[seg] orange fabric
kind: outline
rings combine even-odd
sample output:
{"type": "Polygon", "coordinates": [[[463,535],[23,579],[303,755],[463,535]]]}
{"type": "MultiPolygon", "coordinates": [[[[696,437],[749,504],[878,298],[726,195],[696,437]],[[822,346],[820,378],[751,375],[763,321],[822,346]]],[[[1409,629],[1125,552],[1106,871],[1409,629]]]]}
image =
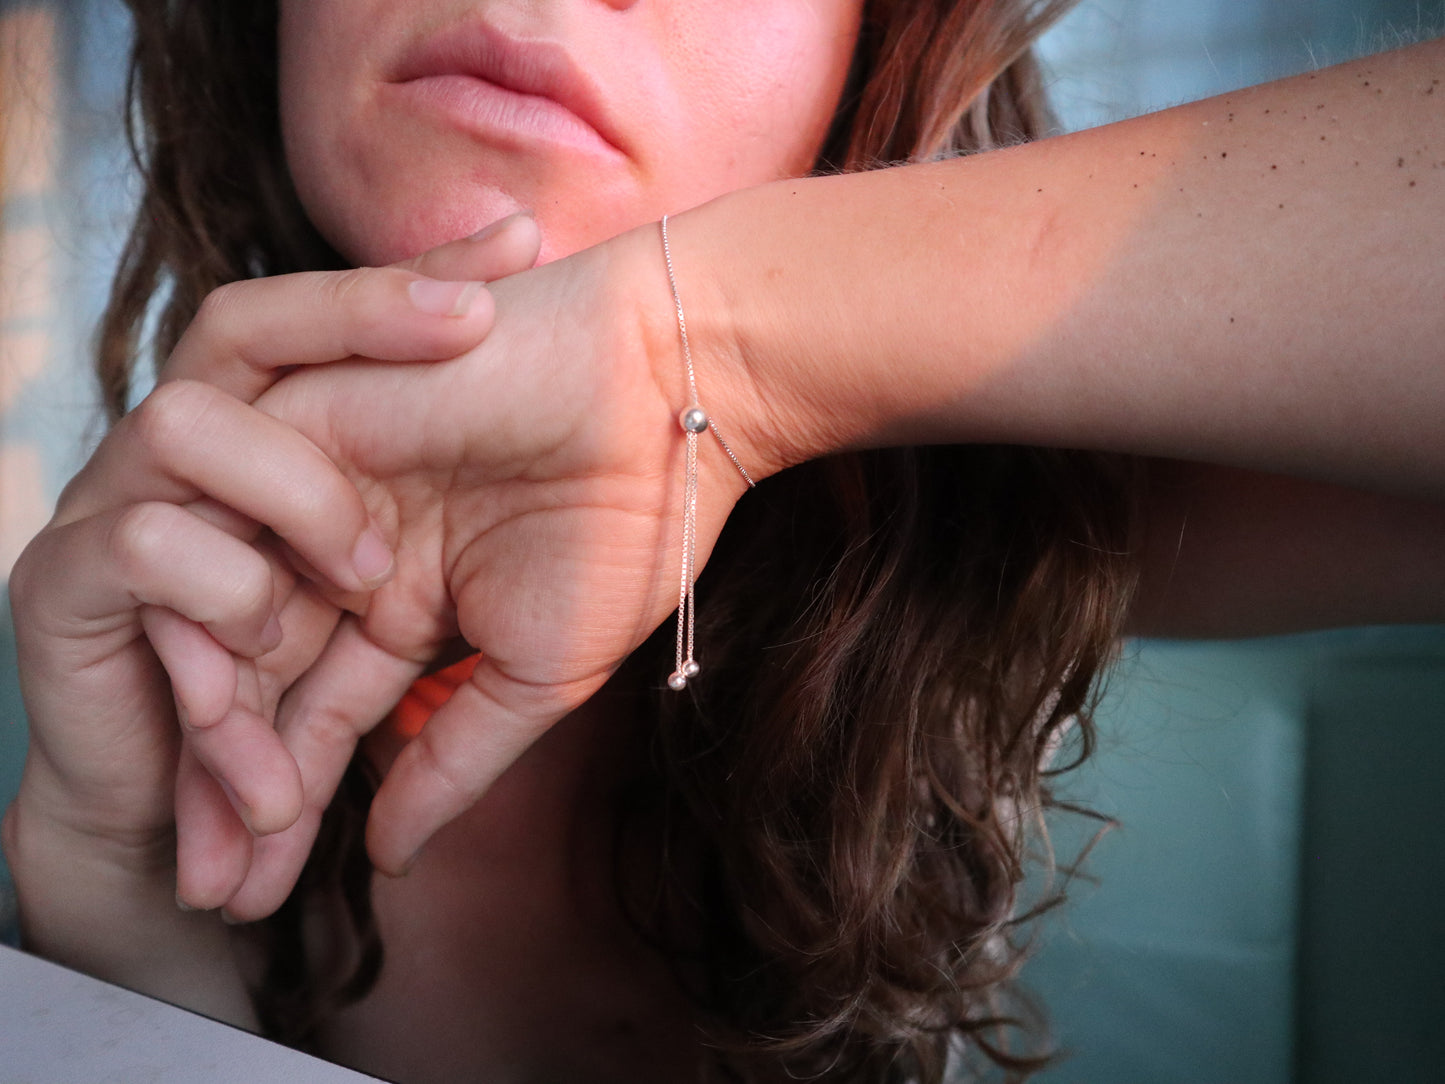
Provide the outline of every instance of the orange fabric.
{"type": "Polygon", "coordinates": [[[441,670],[418,679],[405,694],[392,713],[392,725],[399,734],[408,739],[416,736],[435,711],[448,701],[458,687],[469,680],[480,659],[480,655],[473,655],[441,670]]]}

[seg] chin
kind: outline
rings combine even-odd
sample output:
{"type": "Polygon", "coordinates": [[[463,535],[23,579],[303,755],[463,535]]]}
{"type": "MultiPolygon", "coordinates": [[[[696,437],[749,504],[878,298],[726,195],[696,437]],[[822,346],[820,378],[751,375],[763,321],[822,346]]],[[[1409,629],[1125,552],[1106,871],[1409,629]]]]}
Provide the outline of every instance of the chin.
{"type": "Polygon", "coordinates": [[[663,210],[640,205],[649,201],[621,200],[620,206],[556,194],[529,198],[499,187],[472,185],[438,186],[421,193],[414,189],[390,199],[361,194],[355,198],[304,201],[315,224],[324,237],[354,266],[383,266],[414,258],[441,245],[470,236],[494,222],[521,210],[530,209],[536,216],[542,235],[541,263],[562,258],[660,216],[663,210]]]}
{"type": "Polygon", "coordinates": [[[470,236],[497,220],[524,208],[525,203],[500,192],[470,192],[465,199],[444,200],[412,196],[406,199],[345,201],[366,209],[350,214],[323,206],[311,211],[312,220],[325,238],[354,266],[384,266],[411,259],[446,243],[470,236]]]}

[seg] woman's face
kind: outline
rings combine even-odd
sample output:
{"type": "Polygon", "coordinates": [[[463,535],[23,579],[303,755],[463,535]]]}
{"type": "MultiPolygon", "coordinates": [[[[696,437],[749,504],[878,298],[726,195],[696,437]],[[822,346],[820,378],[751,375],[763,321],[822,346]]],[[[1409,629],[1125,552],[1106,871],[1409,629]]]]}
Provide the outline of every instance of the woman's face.
{"type": "Polygon", "coordinates": [[[545,259],[567,254],[649,220],[696,205],[720,193],[809,170],[827,132],[848,71],[863,0],[280,0],[281,117],[288,160],[301,200],[321,232],[352,262],[373,265],[393,262],[462,236],[518,208],[531,208],[542,225],[545,259]]]}

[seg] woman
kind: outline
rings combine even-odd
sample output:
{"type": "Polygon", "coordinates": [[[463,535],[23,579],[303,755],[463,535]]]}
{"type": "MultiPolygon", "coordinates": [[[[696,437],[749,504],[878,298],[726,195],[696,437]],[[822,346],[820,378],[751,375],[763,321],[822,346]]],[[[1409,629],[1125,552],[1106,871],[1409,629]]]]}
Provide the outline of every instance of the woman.
{"type": "MultiPolygon", "coordinates": [[[[268,18],[181,10],[171,31],[151,15],[152,197],[110,329],[124,344],[162,266],[177,275],[165,386],[116,428],[17,571],[14,590],[37,746],[6,829],[31,941],[40,949],[240,1021],[254,1020],[225,932],[210,915],[169,911],[171,831],[179,832],[181,899],[255,919],[284,897],[351,747],[460,630],[483,662],[412,742],[378,729],[362,758],[387,773],[368,828],[377,866],[410,875],[375,887],[388,964],[369,996],[321,1021],[312,1040],[327,1053],[398,1076],[629,1074],[647,1049],[663,1076],[723,1065],[756,1080],[812,1071],[859,1079],[938,1078],[956,1034],[995,1058],[992,995],[1016,961],[1007,944],[1027,820],[1046,797],[1039,765],[1079,709],[1120,625],[1132,578],[1131,467],[1085,454],[988,448],[882,453],[787,471],[738,506],[704,585],[698,701],[654,700],[673,648],[669,630],[592,695],[666,613],[679,550],[682,440],[671,418],[688,400],[659,236],[652,225],[481,293],[465,282],[527,262],[528,224],[433,250],[410,269],[264,280],[201,297],[243,275],[410,259],[523,203],[537,209],[544,255],[557,256],[731,189],[829,164],[873,164],[1036,133],[1026,61],[1009,66],[1035,27],[1003,6],[581,3],[540,8],[296,2],[280,9],[281,142],[264,95],[213,103],[219,153],[192,162],[175,102],[207,103],[182,77],[216,88],[265,86],[268,18]],[[349,357],[452,360],[419,369],[347,364],[291,375],[249,407],[278,369],[349,357]],[[563,950],[583,974],[562,1012],[554,974],[535,982],[537,952],[563,950]],[[102,935],[75,898],[124,912],[125,944],[102,935]],[[171,694],[141,634],[164,660],[184,721],[178,754],[171,694]],[[698,1020],[722,1052],[701,1056],[680,1021],[698,1020]],[[475,74],[538,102],[471,87],[475,74]],[[430,831],[468,809],[416,859],[430,831]]],[[[1380,483],[1436,485],[1439,449],[1424,443],[1434,375],[1406,364],[1429,357],[1439,277],[1423,254],[1441,194],[1419,127],[1438,123],[1428,48],[1072,140],[868,176],[769,184],[676,218],[671,236],[704,402],[756,478],[843,448],[964,440],[1107,448],[1380,483]],[[1388,290],[1351,297],[1325,271],[1302,282],[1300,262],[1351,238],[1397,249],[1388,290]],[[1401,378],[1351,397],[1350,369],[1297,371],[1344,340],[1401,378]],[[1260,279],[1301,300],[1269,304],[1229,279],[1244,244],[1260,279]],[[1289,206],[1321,171],[1334,178],[1329,215],[1289,206]],[[1243,332],[1269,363],[1222,371],[1243,332]],[[1405,422],[1400,440],[1373,425],[1387,415],[1405,422]]],[[[1198,511],[1213,519],[1269,487],[1259,568],[1322,522],[1354,529],[1315,546],[1323,563],[1372,541],[1394,578],[1373,600],[1325,597],[1322,610],[1345,618],[1429,616],[1437,561],[1400,562],[1401,541],[1439,539],[1436,509],[1307,485],[1200,471],[1151,497],[1145,569],[1179,558],[1182,577],[1146,579],[1148,614],[1207,625],[1312,621],[1286,582],[1243,602],[1188,565],[1198,511]],[[1213,609],[1169,599],[1179,578],[1202,584],[1213,609]],[[1193,511],[1183,548],[1168,541],[1180,493],[1193,511]]],[[[704,445],[698,519],[703,557],[744,484],[726,458],[704,445]]],[[[308,940],[310,971],[346,974],[360,949],[335,932],[308,940]]],[[[313,889],[296,919],[330,929],[331,896],[313,889]]]]}

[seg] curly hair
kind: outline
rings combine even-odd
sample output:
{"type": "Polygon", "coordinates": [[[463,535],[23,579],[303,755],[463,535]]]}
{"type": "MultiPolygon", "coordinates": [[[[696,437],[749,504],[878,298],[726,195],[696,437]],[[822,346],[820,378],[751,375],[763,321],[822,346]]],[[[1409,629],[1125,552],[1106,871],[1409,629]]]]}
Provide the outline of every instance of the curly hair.
{"type": "MultiPolygon", "coordinates": [[[[708,668],[694,700],[655,688],[672,648],[663,629],[613,679],[635,690],[652,723],[653,773],[627,800],[627,819],[665,825],[672,851],[691,855],[687,878],[663,865],[658,890],[630,911],[639,929],[680,966],[713,1052],[708,1070],[728,1080],[942,1081],[951,1064],[977,1061],[1021,1080],[1048,1058],[1018,1045],[1030,1015],[1009,992],[1028,945],[1019,892],[1030,850],[1047,844],[1042,812],[1054,805],[1049,759],[1067,742],[1077,764],[1093,746],[1089,712],[1137,579],[1134,546],[1141,474],[1132,460],[1067,450],[963,446],[857,452],[803,465],[771,478],[735,510],[704,574],[708,668]]],[[[288,181],[277,121],[275,0],[129,0],[138,27],[130,79],[130,132],[145,190],[102,327],[97,367],[112,417],[124,411],[146,316],[159,303],[152,352],[164,359],[210,289],[239,278],[343,265],[308,221],[288,181]]],[[[952,155],[1041,136],[1049,123],[1030,43],[1068,5],[1060,0],[868,0],[853,68],[818,169],[841,172],[952,155]]],[[[257,998],[263,1022],[294,1042],[334,1007],[365,995],[381,965],[358,834],[369,786],[354,779],[339,798],[298,892],[264,928],[272,966],[257,998]],[[320,900],[354,939],[345,969],[313,969],[302,951],[302,913],[320,900]]]]}

